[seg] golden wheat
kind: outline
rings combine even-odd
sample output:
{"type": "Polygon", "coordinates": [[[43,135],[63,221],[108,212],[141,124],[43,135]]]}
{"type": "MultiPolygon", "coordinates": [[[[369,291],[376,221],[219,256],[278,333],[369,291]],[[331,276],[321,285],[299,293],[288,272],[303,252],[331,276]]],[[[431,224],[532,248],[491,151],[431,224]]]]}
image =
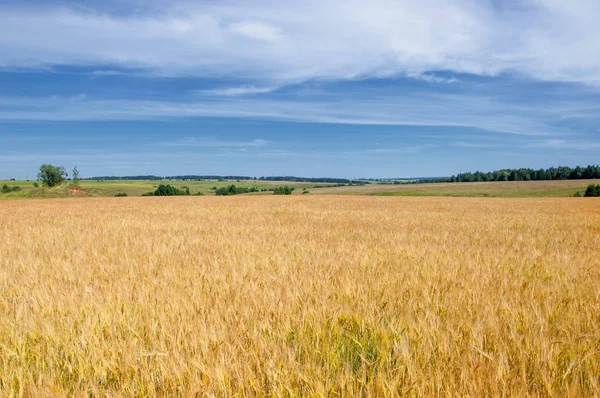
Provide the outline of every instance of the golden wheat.
{"type": "Polygon", "coordinates": [[[593,199],[503,199],[312,197],[284,197],[74,199],[0,202],[0,395],[35,396],[71,395],[112,396],[398,396],[586,396],[600,395],[600,202],[593,199]]]}

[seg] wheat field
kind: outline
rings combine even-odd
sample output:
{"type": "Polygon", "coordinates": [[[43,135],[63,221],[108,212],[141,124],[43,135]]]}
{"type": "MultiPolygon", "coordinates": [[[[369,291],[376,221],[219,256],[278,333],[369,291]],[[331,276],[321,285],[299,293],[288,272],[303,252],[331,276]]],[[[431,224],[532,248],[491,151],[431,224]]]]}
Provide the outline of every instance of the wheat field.
{"type": "Polygon", "coordinates": [[[0,396],[370,396],[600,396],[600,201],[593,199],[394,198],[304,195],[287,197],[107,198],[7,201],[0,203],[0,396]]]}

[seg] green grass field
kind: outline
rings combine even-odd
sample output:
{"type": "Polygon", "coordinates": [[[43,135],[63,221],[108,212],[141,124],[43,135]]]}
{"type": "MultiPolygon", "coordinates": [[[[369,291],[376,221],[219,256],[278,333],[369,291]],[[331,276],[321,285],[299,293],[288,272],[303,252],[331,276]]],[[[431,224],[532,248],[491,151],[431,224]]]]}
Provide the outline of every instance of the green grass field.
{"type": "MultiPolygon", "coordinates": [[[[313,183],[269,181],[239,181],[234,180],[224,181],[212,181],[152,180],[130,180],[98,181],[82,180],[78,186],[88,192],[89,196],[106,197],[112,197],[119,193],[125,193],[129,196],[140,196],[145,193],[155,190],[159,184],[170,184],[180,189],[185,186],[189,187],[192,194],[201,193],[205,195],[214,195],[213,187],[221,188],[233,184],[239,187],[256,187],[260,189],[268,189],[283,185],[294,186],[299,193],[304,188],[310,189],[315,186],[325,185],[321,183],[313,183]]],[[[69,191],[69,182],[59,187],[49,189],[41,187],[37,188],[33,185],[36,181],[0,181],[0,186],[5,184],[10,187],[21,186],[21,191],[4,194],[0,194],[0,198],[8,199],[27,198],[42,198],[47,197],[51,198],[72,196],[69,191]]],[[[262,194],[272,194],[272,192],[265,192],[262,194]]]]}
{"type": "MultiPolygon", "coordinates": [[[[34,188],[34,181],[0,181],[0,185],[20,186],[22,191],[0,194],[0,199],[39,198],[53,198],[77,196],[112,197],[119,193],[125,193],[129,196],[139,196],[155,189],[160,184],[170,184],[180,189],[185,186],[189,187],[192,194],[201,193],[205,195],[214,195],[213,187],[219,188],[234,184],[239,187],[255,187],[259,189],[268,189],[283,185],[287,185],[296,188],[294,195],[302,194],[305,187],[312,195],[363,195],[386,196],[437,196],[460,197],[504,197],[508,198],[543,197],[571,197],[578,191],[584,192],[588,184],[600,184],[600,180],[569,180],[547,181],[456,183],[411,184],[392,185],[388,184],[370,184],[363,186],[350,186],[319,188],[314,187],[326,185],[322,183],[309,183],[270,181],[196,181],[166,180],[159,181],[137,180],[95,181],[84,180],[78,185],[86,192],[73,194],[68,183],[56,188],[34,188]]],[[[249,195],[272,195],[272,191],[254,193],[249,195]]]]}
{"type": "Polygon", "coordinates": [[[363,186],[350,186],[311,190],[311,194],[336,194],[390,196],[437,196],[460,197],[504,197],[508,198],[543,197],[571,197],[578,191],[584,192],[589,184],[599,184],[600,180],[556,180],[554,181],[529,181],[495,182],[454,183],[411,184],[389,185],[372,184],[363,186]]]}

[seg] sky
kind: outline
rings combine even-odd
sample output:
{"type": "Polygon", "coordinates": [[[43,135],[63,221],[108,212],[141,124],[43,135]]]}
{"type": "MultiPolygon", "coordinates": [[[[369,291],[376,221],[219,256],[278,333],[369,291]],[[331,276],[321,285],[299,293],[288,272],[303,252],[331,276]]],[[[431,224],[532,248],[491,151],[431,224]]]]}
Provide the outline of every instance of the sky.
{"type": "Polygon", "coordinates": [[[459,172],[517,167],[539,168],[599,164],[600,143],[600,0],[331,0],[279,1],[35,0],[0,0],[0,178],[34,178],[41,163],[78,167],[83,177],[153,174],[163,176],[191,174],[218,175],[337,177],[355,178],[448,176],[459,172]]]}

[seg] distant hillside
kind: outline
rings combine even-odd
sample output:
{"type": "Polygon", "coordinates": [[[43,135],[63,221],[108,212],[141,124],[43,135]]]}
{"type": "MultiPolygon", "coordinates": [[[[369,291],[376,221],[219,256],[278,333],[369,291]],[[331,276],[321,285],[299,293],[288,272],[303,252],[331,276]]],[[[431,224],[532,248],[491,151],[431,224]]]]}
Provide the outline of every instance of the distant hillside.
{"type": "Polygon", "coordinates": [[[475,182],[498,181],[525,181],[548,180],[593,179],[600,179],[600,165],[589,165],[585,167],[578,166],[574,168],[563,166],[537,170],[528,168],[510,169],[504,169],[487,172],[478,171],[461,173],[448,177],[375,178],[354,179],[321,177],[271,176],[256,177],[229,175],[185,175],[167,176],[163,177],[152,175],[122,176],[103,176],[87,178],[87,180],[105,181],[120,180],[177,180],[200,181],[220,180],[249,181],[280,181],[337,184],[343,184],[364,185],[372,182],[387,183],[410,183],[408,184],[443,182],[475,182]]]}
{"type": "Polygon", "coordinates": [[[365,184],[365,181],[339,178],[312,178],[289,176],[270,176],[264,177],[236,176],[202,175],[182,175],[161,177],[153,175],[140,175],[138,176],[100,176],[88,178],[86,180],[100,181],[127,180],[190,180],[194,181],[213,180],[222,180],[259,181],[278,181],[301,182],[321,183],[340,184],[365,184]]]}

